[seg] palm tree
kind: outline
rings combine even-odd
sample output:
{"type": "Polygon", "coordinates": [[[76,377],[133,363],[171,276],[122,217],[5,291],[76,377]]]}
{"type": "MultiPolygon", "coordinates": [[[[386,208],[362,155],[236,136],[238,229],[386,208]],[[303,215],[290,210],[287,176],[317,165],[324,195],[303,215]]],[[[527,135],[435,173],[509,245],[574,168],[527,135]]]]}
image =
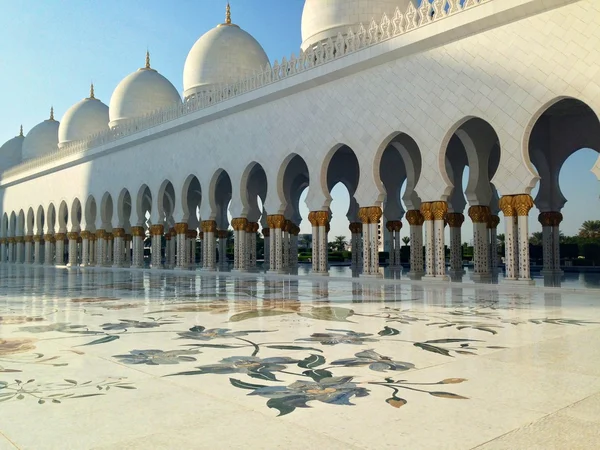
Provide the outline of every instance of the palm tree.
{"type": "Polygon", "coordinates": [[[533,245],[542,245],[543,239],[543,233],[541,232],[533,232],[529,240],[529,243],[533,245]]]}
{"type": "Polygon", "coordinates": [[[334,242],[333,241],[333,246],[338,252],[342,252],[346,250],[347,242],[347,241],[345,236],[336,236],[334,242]]]}
{"type": "Polygon", "coordinates": [[[311,247],[312,239],[312,235],[310,234],[303,234],[301,240],[301,241],[303,248],[308,249],[311,247]]]}
{"type": "Polygon", "coordinates": [[[408,246],[410,241],[410,237],[406,236],[402,238],[402,242],[403,242],[405,246],[408,246]]]}
{"type": "Polygon", "coordinates": [[[505,234],[498,234],[497,236],[497,240],[502,246],[505,242],[505,234]]]}
{"type": "Polygon", "coordinates": [[[600,220],[587,220],[589,221],[584,221],[579,231],[579,236],[585,238],[596,238],[594,239],[600,238],[600,220]]]}

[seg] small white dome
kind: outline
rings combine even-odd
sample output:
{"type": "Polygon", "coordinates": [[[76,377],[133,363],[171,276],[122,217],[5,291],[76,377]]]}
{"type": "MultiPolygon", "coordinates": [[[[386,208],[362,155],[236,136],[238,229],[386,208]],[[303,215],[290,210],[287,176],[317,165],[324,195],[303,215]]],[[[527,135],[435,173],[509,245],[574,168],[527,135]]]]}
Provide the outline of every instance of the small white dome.
{"type": "Polygon", "coordinates": [[[407,9],[412,0],[306,0],[302,16],[302,49],[304,50],[328,38],[335,38],[339,33],[346,35],[349,27],[357,27],[361,22],[367,28],[373,18],[378,24],[385,12],[391,20],[398,6],[403,14],[407,9]]]}
{"type": "Polygon", "coordinates": [[[58,147],[61,148],[69,142],[81,140],[87,137],[108,129],[109,115],[109,107],[95,98],[92,84],[89,97],[80,101],[67,110],[62,119],[58,131],[58,147]]]}
{"type": "Polygon", "coordinates": [[[258,72],[262,72],[270,62],[263,48],[254,37],[230,21],[229,8],[226,22],[209,31],[197,40],[188,55],[185,63],[183,76],[184,98],[200,92],[210,90],[212,86],[221,83],[233,83],[250,76],[258,72]]]}
{"type": "Polygon", "coordinates": [[[109,127],[113,128],[129,120],[143,116],[157,110],[173,106],[181,103],[181,98],[177,90],[169,80],[150,67],[148,54],[147,56],[146,67],[142,68],[123,79],[116,88],[110,100],[109,117],[109,127]]]}
{"type": "Polygon", "coordinates": [[[3,171],[12,167],[18,164],[22,161],[22,150],[23,142],[25,138],[22,133],[22,126],[21,128],[21,132],[18,136],[13,138],[9,140],[0,147],[0,171],[3,171]]]}
{"type": "Polygon", "coordinates": [[[29,131],[25,137],[22,146],[22,157],[23,161],[38,157],[43,156],[57,150],[58,146],[58,134],[59,122],[53,119],[53,111],[51,108],[51,114],[49,119],[38,124],[29,131]]]}

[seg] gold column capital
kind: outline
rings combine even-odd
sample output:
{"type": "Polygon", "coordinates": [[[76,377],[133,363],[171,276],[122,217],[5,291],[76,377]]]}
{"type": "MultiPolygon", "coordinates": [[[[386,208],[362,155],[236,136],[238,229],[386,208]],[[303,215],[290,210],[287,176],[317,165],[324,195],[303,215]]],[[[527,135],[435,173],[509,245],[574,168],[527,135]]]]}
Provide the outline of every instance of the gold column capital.
{"type": "Polygon", "coordinates": [[[432,202],[426,202],[421,204],[420,212],[423,217],[424,221],[430,221],[434,220],[433,208],[432,207],[432,202]]]}
{"type": "Polygon", "coordinates": [[[144,237],[145,235],[145,231],[144,227],[140,226],[133,226],[135,227],[131,227],[131,234],[134,236],[139,236],[144,237]]]}
{"type": "Polygon", "coordinates": [[[468,214],[471,219],[473,223],[486,223],[487,225],[490,215],[490,209],[488,206],[476,205],[469,208],[468,214]]]}
{"type": "Polygon", "coordinates": [[[311,224],[313,227],[318,226],[317,220],[316,217],[316,211],[311,211],[310,213],[309,211],[308,219],[311,224]]]}
{"type": "Polygon", "coordinates": [[[502,211],[505,217],[513,217],[517,214],[516,213],[513,196],[503,196],[499,201],[499,207],[502,211]]]}
{"type": "Polygon", "coordinates": [[[67,233],[68,240],[77,240],[79,237],[79,233],[77,232],[71,232],[67,233]]]}
{"type": "Polygon", "coordinates": [[[150,230],[152,236],[162,236],[164,232],[164,226],[161,224],[157,224],[155,225],[151,225],[150,230]]]}
{"type": "Polygon", "coordinates": [[[217,230],[217,237],[220,239],[226,239],[228,236],[228,231],[226,230],[217,230]]]}
{"type": "Polygon", "coordinates": [[[487,224],[487,228],[490,229],[497,229],[498,226],[500,222],[500,219],[498,215],[490,215],[487,224]]]}
{"type": "Polygon", "coordinates": [[[447,222],[450,228],[459,228],[463,225],[465,218],[465,216],[461,213],[448,213],[446,217],[447,222]]]}
{"type": "Polygon", "coordinates": [[[125,229],[123,228],[114,228],[112,231],[113,236],[115,237],[124,238],[126,234],[125,229]]]}
{"type": "Polygon", "coordinates": [[[41,235],[34,235],[33,237],[33,241],[36,242],[41,242],[43,240],[43,236],[41,235]]]}
{"type": "Polygon", "coordinates": [[[328,211],[316,211],[315,214],[316,221],[318,226],[320,227],[322,226],[326,226],[329,222],[329,215],[328,211]]]}
{"type": "Polygon", "coordinates": [[[89,240],[91,232],[89,231],[84,230],[83,232],[82,230],[80,234],[82,239],[86,239],[89,240]]]}
{"type": "Polygon", "coordinates": [[[188,229],[186,235],[188,239],[196,239],[198,235],[197,231],[195,229],[191,230],[188,229]]]}
{"type": "Polygon", "coordinates": [[[200,233],[199,231],[198,238],[201,240],[205,239],[204,238],[204,233],[202,230],[200,233]]]}
{"type": "Polygon", "coordinates": [[[57,242],[58,241],[64,241],[66,238],[66,234],[64,233],[56,233],[54,236],[57,242]]]}
{"type": "Polygon", "coordinates": [[[111,232],[107,232],[105,238],[106,240],[110,241],[114,240],[114,236],[115,237],[113,233],[111,232]]]}
{"type": "Polygon", "coordinates": [[[269,228],[274,229],[280,229],[282,228],[284,224],[286,219],[283,215],[270,215],[268,216],[267,217],[267,221],[269,225],[269,228]]]}
{"type": "Polygon", "coordinates": [[[201,226],[201,230],[204,232],[210,232],[215,233],[217,230],[217,225],[216,221],[212,220],[208,220],[206,221],[202,221],[201,226]]]}
{"type": "Polygon", "coordinates": [[[518,216],[528,216],[530,210],[534,207],[534,203],[532,197],[527,194],[521,194],[513,197],[514,207],[516,211],[518,216]]]}
{"type": "Polygon", "coordinates": [[[544,226],[549,227],[554,227],[559,226],[563,219],[563,215],[559,212],[542,212],[538,217],[539,222],[544,226]]]}
{"type": "Polygon", "coordinates": [[[97,239],[104,239],[106,235],[106,231],[102,229],[99,229],[98,231],[97,229],[95,235],[97,239]]]}
{"type": "Polygon", "coordinates": [[[270,237],[270,228],[263,228],[262,231],[263,237],[265,238],[270,237]]]}
{"type": "Polygon", "coordinates": [[[174,225],[174,229],[176,233],[176,234],[180,235],[181,234],[186,234],[188,230],[188,224],[186,223],[177,223],[174,225]]]}
{"type": "Polygon", "coordinates": [[[447,202],[443,201],[435,201],[437,202],[432,202],[432,206],[431,207],[434,218],[434,220],[445,220],[446,218],[447,213],[448,209],[448,205],[447,202]]]}
{"type": "Polygon", "coordinates": [[[33,237],[35,236],[31,235],[28,235],[24,237],[24,242],[33,242],[33,237]]]}
{"type": "Polygon", "coordinates": [[[420,211],[418,210],[409,210],[406,214],[406,218],[410,226],[422,226],[424,222],[424,217],[420,211]]]}

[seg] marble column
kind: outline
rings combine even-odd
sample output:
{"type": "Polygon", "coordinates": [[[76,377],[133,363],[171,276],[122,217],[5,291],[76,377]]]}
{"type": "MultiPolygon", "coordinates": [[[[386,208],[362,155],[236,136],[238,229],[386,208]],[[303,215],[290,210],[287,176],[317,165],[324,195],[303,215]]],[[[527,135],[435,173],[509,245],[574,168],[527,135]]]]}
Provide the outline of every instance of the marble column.
{"type": "Polygon", "coordinates": [[[15,258],[15,262],[18,264],[22,264],[24,260],[24,240],[23,236],[19,236],[15,238],[15,249],[16,253],[15,258]]]}
{"type": "Polygon", "coordinates": [[[245,271],[246,255],[246,228],[248,224],[248,220],[245,218],[233,218],[231,222],[234,235],[234,260],[233,269],[237,271],[245,271]]]}
{"type": "Polygon", "coordinates": [[[432,202],[432,210],[434,218],[434,228],[435,250],[435,265],[434,270],[436,279],[441,280],[449,280],[449,278],[446,274],[445,249],[445,235],[444,231],[446,223],[446,219],[448,208],[447,202],[443,201],[432,202]]]}
{"type": "Polygon", "coordinates": [[[33,263],[33,235],[28,235],[24,237],[24,250],[25,252],[24,263],[29,265],[33,263]]]}
{"type": "Polygon", "coordinates": [[[67,233],[68,241],[68,260],[67,267],[77,267],[78,263],[77,264],[78,250],[78,243],[79,233],[75,231],[67,233]]]}
{"type": "Polygon", "coordinates": [[[165,241],[165,260],[164,267],[166,268],[170,268],[170,262],[171,242],[171,234],[169,230],[168,229],[164,235],[165,241]]]}
{"type": "Polygon", "coordinates": [[[319,259],[319,228],[317,218],[317,213],[318,212],[314,211],[309,213],[308,219],[311,224],[312,228],[312,255],[311,259],[312,265],[312,274],[318,274],[320,266],[319,259]]]}
{"type": "Polygon", "coordinates": [[[41,241],[43,240],[43,236],[41,235],[34,235],[33,238],[34,245],[33,256],[33,260],[34,264],[39,265],[43,263],[42,259],[41,248],[41,241]]]}
{"type": "Polygon", "coordinates": [[[286,220],[282,229],[282,253],[283,257],[282,268],[287,271],[290,267],[291,238],[291,231],[293,224],[290,220],[286,220]]]}
{"type": "Polygon", "coordinates": [[[517,219],[519,247],[519,281],[529,284],[533,284],[530,271],[529,233],[528,224],[529,216],[529,211],[533,208],[534,204],[532,197],[527,194],[513,196],[514,206],[517,213],[518,221],[517,219]]]}
{"type": "Polygon", "coordinates": [[[166,243],[169,245],[169,268],[174,269],[176,266],[177,243],[177,231],[172,227],[169,231],[170,235],[170,241],[166,243]]]}
{"type": "Polygon", "coordinates": [[[291,269],[296,269],[298,266],[298,239],[300,228],[296,224],[292,224],[290,234],[290,265],[291,269]]]}
{"type": "Polygon", "coordinates": [[[124,264],[127,268],[131,266],[132,251],[132,242],[133,236],[130,234],[126,234],[124,240],[124,264]]]}
{"type": "Polygon", "coordinates": [[[143,268],[144,244],[145,230],[143,226],[135,226],[131,227],[132,239],[132,268],[143,268]]]}
{"type": "Polygon", "coordinates": [[[475,282],[486,282],[490,280],[491,276],[490,270],[489,253],[488,222],[490,219],[491,213],[488,206],[477,205],[469,207],[469,216],[473,222],[474,244],[474,272],[472,278],[475,282]]]}
{"type": "Polygon", "coordinates": [[[125,241],[125,237],[126,233],[124,228],[115,228],[112,232],[114,245],[113,246],[114,250],[113,257],[113,267],[120,268],[124,266],[125,241]]]}
{"type": "Polygon", "coordinates": [[[394,255],[395,265],[395,269],[402,269],[401,256],[401,243],[400,232],[403,225],[401,220],[396,220],[393,225],[394,229],[394,249],[395,257],[394,255]]]}
{"type": "Polygon", "coordinates": [[[396,258],[395,247],[395,243],[394,234],[395,236],[394,227],[394,221],[386,221],[386,228],[388,232],[388,265],[390,269],[395,269],[396,265],[395,256],[396,258]]]}
{"type": "Polygon", "coordinates": [[[419,210],[411,210],[406,213],[406,218],[410,226],[410,270],[408,275],[412,279],[419,279],[424,275],[423,244],[423,230],[424,218],[419,210]]]}
{"type": "Polygon", "coordinates": [[[264,251],[263,249],[264,257],[263,255],[264,261],[265,269],[269,269],[270,267],[270,229],[268,228],[263,228],[262,231],[263,236],[264,240],[264,251]]]}
{"type": "Polygon", "coordinates": [[[560,266],[560,239],[559,226],[562,221],[563,217],[560,212],[543,212],[539,215],[538,220],[542,224],[543,236],[543,265],[542,274],[546,276],[554,276],[563,275],[560,266]]]}
{"type": "Polygon", "coordinates": [[[203,237],[202,241],[203,245],[203,269],[207,271],[216,271],[216,238],[217,228],[216,221],[212,220],[202,221],[203,237]]]}
{"type": "Polygon", "coordinates": [[[271,242],[270,243],[270,265],[269,272],[280,273],[283,271],[283,256],[282,229],[285,223],[285,217],[282,215],[269,215],[267,218],[267,222],[269,226],[271,242]]]}
{"type": "Polygon", "coordinates": [[[8,242],[7,238],[0,238],[0,263],[6,263],[7,261],[7,242],[8,242]]]}
{"type": "MultiPolygon", "coordinates": [[[[329,220],[329,211],[316,211],[316,218],[318,229],[318,275],[328,275],[328,242],[329,220]]],[[[314,248],[313,250],[313,256],[314,254],[314,248]]]]}
{"type": "Polygon", "coordinates": [[[518,278],[518,240],[516,222],[516,211],[514,205],[514,200],[512,196],[503,196],[499,202],[499,206],[505,218],[505,280],[509,282],[516,281],[518,278]]]}
{"type": "Polygon", "coordinates": [[[217,232],[219,252],[219,266],[222,270],[226,269],[228,264],[227,259],[227,242],[228,230],[218,230],[217,232]]]}
{"type": "Polygon", "coordinates": [[[247,270],[254,270],[257,265],[257,240],[256,235],[260,225],[256,222],[249,222],[246,229],[247,252],[247,270]]]}
{"type": "Polygon", "coordinates": [[[354,272],[356,270],[360,267],[360,255],[361,253],[360,248],[362,244],[360,241],[362,228],[362,223],[357,222],[353,222],[349,224],[349,229],[351,233],[351,266],[354,272]]]}
{"type": "Polygon", "coordinates": [[[176,244],[177,248],[176,253],[176,268],[180,270],[184,270],[188,269],[189,265],[188,236],[188,224],[183,222],[175,224],[174,229],[176,233],[176,244]]]}
{"type": "Polygon", "coordinates": [[[489,220],[487,224],[489,240],[489,258],[490,270],[492,277],[496,277],[499,271],[498,266],[498,253],[497,232],[497,228],[500,221],[499,216],[495,215],[491,215],[489,220]]]}
{"type": "Polygon", "coordinates": [[[115,236],[114,236],[113,232],[107,232],[106,235],[106,256],[104,264],[107,268],[108,267],[112,266],[114,258],[114,240],[115,236]]]}
{"type": "Polygon", "coordinates": [[[44,248],[44,265],[50,266],[54,264],[54,249],[55,239],[53,234],[49,233],[44,235],[44,239],[45,243],[44,248]]]}
{"type": "Polygon", "coordinates": [[[157,224],[155,225],[151,225],[150,229],[151,239],[151,269],[162,269],[162,254],[161,256],[162,239],[164,231],[164,226],[161,224],[157,224]]]}
{"type": "Polygon", "coordinates": [[[463,269],[461,228],[464,222],[464,215],[461,213],[447,213],[447,222],[449,226],[450,234],[450,274],[455,277],[461,277],[465,272],[463,269]]]}
{"type": "Polygon", "coordinates": [[[422,203],[421,208],[421,213],[424,219],[425,260],[425,277],[430,279],[435,278],[435,248],[434,221],[432,207],[432,203],[422,203]]]}
{"type": "Polygon", "coordinates": [[[192,269],[195,270],[196,266],[196,242],[198,234],[196,230],[188,230],[189,250],[189,264],[192,269]]]}
{"type": "Polygon", "coordinates": [[[90,232],[85,230],[80,233],[82,241],[81,244],[81,264],[80,262],[81,267],[88,267],[90,264],[90,232]]]}
{"type": "Polygon", "coordinates": [[[364,207],[359,208],[358,216],[361,220],[363,229],[363,270],[362,277],[383,277],[379,270],[379,242],[378,229],[382,213],[381,207],[376,206],[364,207]]]}
{"type": "Polygon", "coordinates": [[[59,266],[60,265],[64,265],[65,263],[64,259],[66,234],[61,232],[55,234],[56,241],[55,246],[55,265],[59,266]]]}
{"type": "Polygon", "coordinates": [[[91,266],[95,266],[96,264],[96,260],[97,254],[96,256],[97,248],[97,240],[96,235],[94,232],[90,232],[89,253],[89,265],[91,266]]]}

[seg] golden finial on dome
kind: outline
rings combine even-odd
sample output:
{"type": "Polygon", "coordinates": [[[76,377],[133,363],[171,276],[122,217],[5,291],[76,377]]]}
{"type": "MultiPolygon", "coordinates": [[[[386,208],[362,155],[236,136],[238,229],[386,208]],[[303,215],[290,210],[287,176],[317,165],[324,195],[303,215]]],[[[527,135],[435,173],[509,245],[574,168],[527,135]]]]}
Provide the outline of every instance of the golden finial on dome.
{"type": "Polygon", "coordinates": [[[56,120],[54,118],[54,110],[52,105],[51,107],[50,112],[50,116],[49,120],[52,121],[56,120]]]}
{"type": "Polygon", "coordinates": [[[231,25],[232,21],[231,20],[231,9],[229,1],[227,2],[226,11],[226,22],[224,22],[228,25],[231,25]]]}
{"type": "Polygon", "coordinates": [[[94,86],[93,81],[90,86],[90,94],[89,98],[91,99],[95,99],[94,86]]]}
{"type": "Polygon", "coordinates": [[[146,56],[145,67],[146,69],[150,69],[151,68],[150,63],[150,55],[148,50],[147,49],[146,56]]]}
{"type": "Polygon", "coordinates": [[[21,124],[20,129],[19,137],[23,137],[24,136],[23,131],[23,127],[21,124]]]}

